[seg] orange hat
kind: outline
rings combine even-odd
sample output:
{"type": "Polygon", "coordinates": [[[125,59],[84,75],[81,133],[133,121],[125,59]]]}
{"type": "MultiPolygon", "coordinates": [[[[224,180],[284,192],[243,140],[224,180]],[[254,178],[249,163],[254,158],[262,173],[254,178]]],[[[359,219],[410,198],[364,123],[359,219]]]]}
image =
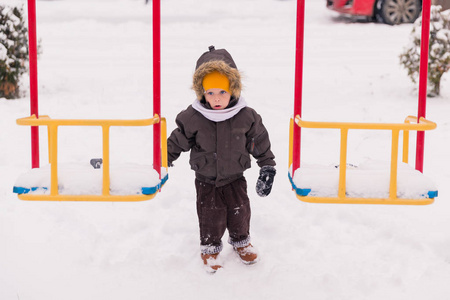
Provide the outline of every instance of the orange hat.
{"type": "Polygon", "coordinates": [[[230,86],[229,79],[223,74],[217,71],[214,71],[204,76],[202,83],[205,92],[206,90],[213,88],[218,88],[227,91],[229,94],[230,90],[230,86]]]}

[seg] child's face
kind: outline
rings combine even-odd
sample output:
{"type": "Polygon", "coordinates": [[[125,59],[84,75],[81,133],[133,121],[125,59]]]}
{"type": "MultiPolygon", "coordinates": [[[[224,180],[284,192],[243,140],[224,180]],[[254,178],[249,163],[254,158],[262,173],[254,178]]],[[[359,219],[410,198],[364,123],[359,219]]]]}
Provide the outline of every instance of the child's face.
{"type": "Polygon", "coordinates": [[[220,110],[226,108],[229,104],[231,96],[229,93],[224,90],[217,88],[210,88],[212,89],[208,89],[205,93],[205,98],[206,100],[214,110],[220,110]]]}

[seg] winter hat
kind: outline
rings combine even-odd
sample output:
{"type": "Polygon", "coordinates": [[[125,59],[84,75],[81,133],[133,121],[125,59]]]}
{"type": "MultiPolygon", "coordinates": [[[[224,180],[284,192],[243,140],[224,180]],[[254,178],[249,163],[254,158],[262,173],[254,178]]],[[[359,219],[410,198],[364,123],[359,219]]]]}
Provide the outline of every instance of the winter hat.
{"type": "Polygon", "coordinates": [[[219,89],[227,91],[229,94],[230,90],[229,86],[230,86],[228,78],[224,75],[217,71],[214,71],[204,76],[202,84],[203,86],[204,91],[206,91],[212,88],[219,88],[219,89]]]}
{"type": "Polygon", "coordinates": [[[205,90],[203,84],[203,82],[206,76],[214,72],[219,73],[227,78],[229,82],[229,87],[228,91],[233,98],[239,99],[242,88],[241,76],[231,55],[224,49],[220,49],[216,50],[214,46],[210,46],[208,51],[201,55],[196,64],[196,69],[193,76],[193,88],[196,94],[198,100],[202,100],[205,90]]]}

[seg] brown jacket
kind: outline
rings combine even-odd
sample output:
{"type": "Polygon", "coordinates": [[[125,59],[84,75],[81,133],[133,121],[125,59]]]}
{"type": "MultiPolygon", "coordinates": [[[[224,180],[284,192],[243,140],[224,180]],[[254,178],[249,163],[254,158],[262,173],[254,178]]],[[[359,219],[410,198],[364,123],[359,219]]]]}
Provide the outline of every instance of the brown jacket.
{"type": "Polygon", "coordinates": [[[257,160],[257,164],[261,167],[266,165],[275,166],[274,156],[270,149],[270,142],[268,133],[262,122],[260,115],[254,109],[247,107],[243,108],[233,117],[221,122],[213,122],[204,117],[200,112],[190,106],[176,117],[176,122],[178,127],[173,131],[168,139],[168,159],[170,163],[178,158],[182,152],[190,151],[190,166],[196,173],[196,178],[207,183],[214,184],[219,187],[227,184],[243,176],[243,172],[251,166],[250,153],[257,160]]]}

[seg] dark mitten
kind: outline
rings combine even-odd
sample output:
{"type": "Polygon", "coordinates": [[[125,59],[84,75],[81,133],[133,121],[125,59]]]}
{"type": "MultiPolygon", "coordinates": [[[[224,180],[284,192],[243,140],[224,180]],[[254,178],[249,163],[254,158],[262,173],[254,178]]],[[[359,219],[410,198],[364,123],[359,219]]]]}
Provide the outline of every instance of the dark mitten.
{"type": "Polygon", "coordinates": [[[260,170],[260,175],[257,181],[256,186],[256,191],[259,196],[264,197],[269,195],[271,191],[275,175],[276,175],[276,171],[274,167],[272,166],[263,166],[260,170]]]}

